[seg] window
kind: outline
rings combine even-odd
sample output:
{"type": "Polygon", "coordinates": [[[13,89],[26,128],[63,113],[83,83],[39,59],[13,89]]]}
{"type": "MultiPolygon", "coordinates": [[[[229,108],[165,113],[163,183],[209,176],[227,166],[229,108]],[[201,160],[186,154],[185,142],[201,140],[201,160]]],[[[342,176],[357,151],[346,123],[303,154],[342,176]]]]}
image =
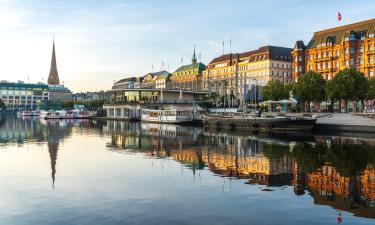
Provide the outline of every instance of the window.
{"type": "Polygon", "coordinates": [[[373,77],[374,75],[374,70],[369,70],[369,74],[368,72],[369,76],[369,77],[373,77]]]}
{"type": "Polygon", "coordinates": [[[354,59],[350,59],[350,66],[354,66],[354,59]]]}
{"type": "Polygon", "coordinates": [[[314,59],[314,55],[312,53],[310,56],[310,60],[313,60],[314,59]]]}
{"type": "Polygon", "coordinates": [[[321,54],[319,52],[317,55],[318,60],[319,59],[321,58],[321,54]]]}
{"type": "Polygon", "coordinates": [[[373,51],[374,50],[373,45],[370,44],[368,48],[369,48],[369,51],[373,51]]]}
{"type": "Polygon", "coordinates": [[[339,57],[340,53],[339,54],[339,50],[336,50],[336,57],[339,57]]]}
{"type": "Polygon", "coordinates": [[[360,48],[360,53],[363,53],[364,51],[364,49],[362,45],[360,48]]]}
{"type": "Polygon", "coordinates": [[[362,56],[359,60],[360,65],[363,65],[363,59],[362,56]]]}
{"type": "Polygon", "coordinates": [[[354,47],[350,47],[350,54],[354,54],[355,52],[355,51],[354,47]]]}
{"type": "Polygon", "coordinates": [[[302,66],[299,66],[298,68],[298,72],[302,72],[302,66]]]}
{"type": "Polygon", "coordinates": [[[349,54],[349,49],[347,47],[345,50],[345,55],[349,54]]]}
{"type": "Polygon", "coordinates": [[[300,61],[302,61],[302,56],[298,56],[298,61],[302,62],[300,61]]]}
{"type": "Polygon", "coordinates": [[[311,64],[309,67],[309,70],[313,70],[313,66],[311,64]]]}
{"type": "Polygon", "coordinates": [[[345,66],[348,67],[349,67],[349,60],[346,60],[345,62],[345,66]]]}
{"type": "Polygon", "coordinates": [[[370,56],[369,59],[369,63],[372,64],[374,63],[373,56],[370,56]]]}
{"type": "Polygon", "coordinates": [[[339,61],[336,61],[336,68],[339,68],[340,66],[340,65],[339,61]]]}

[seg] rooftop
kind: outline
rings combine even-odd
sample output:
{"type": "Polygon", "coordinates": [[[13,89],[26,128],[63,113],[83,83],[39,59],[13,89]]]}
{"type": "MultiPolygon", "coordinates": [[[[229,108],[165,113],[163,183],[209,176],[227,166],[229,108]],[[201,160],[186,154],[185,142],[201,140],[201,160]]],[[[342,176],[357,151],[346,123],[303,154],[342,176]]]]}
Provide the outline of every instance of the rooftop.
{"type": "Polygon", "coordinates": [[[351,24],[341,26],[327,29],[315,32],[307,47],[308,48],[314,48],[319,46],[324,43],[329,43],[333,44],[338,43],[343,41],[345,37],[349,37],[352,33],[356,38],[360,38],[360,36],[365,35],[371,34],[375,33],[375,19],[369,19],[371,20],[367,20],[351,24]]]}
{"type": "Polygon", "coordinates": [[[288,60],[292,61],[291,60],[291,53],[292,49],[290,48],[274,46],[263,46],[256,50],[249,51],[241,53],[233,53],[222,55],[218,57],[213,59],[209,64],[215,64],[221,62],[229,61],[234,59],[238,57],[239,58],[248,58],[251,60],[256,60],[256,56],[266,53],[264,59],[288,60]],[[283,57],[285,56],[286,58],[283,57]]]}

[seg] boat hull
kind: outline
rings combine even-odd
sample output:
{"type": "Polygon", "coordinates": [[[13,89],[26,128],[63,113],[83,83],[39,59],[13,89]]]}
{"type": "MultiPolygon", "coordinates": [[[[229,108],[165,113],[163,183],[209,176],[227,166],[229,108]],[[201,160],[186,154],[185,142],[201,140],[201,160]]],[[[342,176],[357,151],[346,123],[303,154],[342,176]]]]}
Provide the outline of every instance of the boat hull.
{"type": "Polygon", "coordinates": [[[252,131],[256,130],[261,131],[275,131],[273,132],[282,131],[311,131],[316,123],[316,119],[310,118],[242,118],[220,117],[206,117],[202,119],[206,129],[231,130],[238,130],[245,131],[247,130],[252,131]]]}

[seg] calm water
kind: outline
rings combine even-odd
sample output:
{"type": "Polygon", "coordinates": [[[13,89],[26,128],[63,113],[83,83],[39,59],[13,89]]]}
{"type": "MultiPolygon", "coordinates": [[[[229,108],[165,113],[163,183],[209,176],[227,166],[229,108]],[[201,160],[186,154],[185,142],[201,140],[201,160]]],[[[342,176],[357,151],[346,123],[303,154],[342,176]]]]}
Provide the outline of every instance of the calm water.
{"type": "Polygon", "coordinates": [[[372,136],[346,137],[304,134],[292,135],[265,135],[226,133],[209,133],[199,128],[120,122],[60,121],[44,121],[37,119],[25,119],[7,116],[0,119],[0,225],[89,224],[195,224],[336,224],[342,220],[342,224],[375,224],[375,141],[372,136]]]}

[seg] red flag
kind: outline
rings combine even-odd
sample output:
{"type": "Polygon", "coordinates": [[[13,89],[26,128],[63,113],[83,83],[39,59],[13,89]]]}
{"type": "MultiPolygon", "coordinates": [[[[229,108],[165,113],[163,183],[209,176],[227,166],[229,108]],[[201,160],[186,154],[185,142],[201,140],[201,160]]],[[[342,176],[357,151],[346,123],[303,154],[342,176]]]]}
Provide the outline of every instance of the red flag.
{"type": "Polygon", "coordinates": [[[341,13],[339,11],[338,13],[338,20],[341,21],[342,17],[341,13]]]}

